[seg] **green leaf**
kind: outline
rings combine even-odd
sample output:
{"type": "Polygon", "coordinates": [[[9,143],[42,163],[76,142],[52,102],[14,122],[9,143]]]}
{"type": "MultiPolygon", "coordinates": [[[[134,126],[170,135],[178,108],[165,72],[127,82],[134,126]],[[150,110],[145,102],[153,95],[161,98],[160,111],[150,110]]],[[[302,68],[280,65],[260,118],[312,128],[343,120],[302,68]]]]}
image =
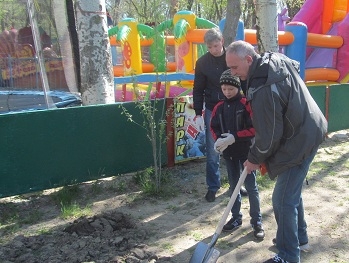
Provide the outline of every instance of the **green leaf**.
{"type": "Polygon", "coordinates": [[[187,89],[187,90],[183,92],[176,96],[176,98],[185,96],[189,94],[192,90],[193,89],[187,89]]]}
{"type": "Polygon", "coordinates": [[[119,30],[118,26],[117,26],[110,28],[108,31],[108,37],[110,37],[118,34],[119,30]]]}
{"type": "Polygon", "coordinates": [[[150,99],[150,95],[153,87],[152,83],[149,83],[148,85],[146,94],[144,100],[147,101],[150,99]]]}
{"type": "Polygon", "coordinates": [[[199,28],[210,28],[219,27],[216,24],[208,20],[201,18],[196,17],[195,22],[195,23],[198,29],[199,28]]]}
{"type": "Polygon", "coordinates": [[[155,30],[151,27],[143,24],[138,24],[137,27],[138,32],[143,36],[147,38],[149,38],[153,35],[154,31],[155,30]]]}
{"type": "Polygon", "coordinates": [[[122,25],[117,36],[117,40],[119,41],[123,41],[127,39],[127,37],[129,34],[131,30],[129,26],[125,25],[122,25]]]}
{"type": "Polygon", "coordinates": [[[161,23],[157,26],[156,26],[155,30],[156,28],[156,31],[161,32],[166,31],[164,30],[171,29],[173,26],[173,20],[167,20],[161,23]]]}
{"type": "Polygon", "coordinates": [[[175,39],[179,39],[185,36],[187,32],[188,28],[190,28],[190,24],[185,20],[184,19],[180,19],[176,24],[174,28],[174,37],[175,39]]]}

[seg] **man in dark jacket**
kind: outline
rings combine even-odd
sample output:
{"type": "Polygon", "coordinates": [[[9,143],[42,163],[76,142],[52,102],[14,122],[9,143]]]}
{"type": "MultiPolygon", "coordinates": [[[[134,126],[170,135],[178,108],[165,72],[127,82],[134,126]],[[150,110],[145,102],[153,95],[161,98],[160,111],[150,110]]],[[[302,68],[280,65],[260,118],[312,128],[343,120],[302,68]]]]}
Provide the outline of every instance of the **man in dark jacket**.
{"type": "Polygon", "coordinates": [[[277,178],[273,193],[272,200],[275,218],[277,223],[276,245],[279,252],[271,259],[265,262],[300,262],[300,244],[308,244],[308,239],[301,190],[310,165],[320,145],[324,139],[327,131],[327,121],[310,94],[304,82],[299,75],[299,63],[290,59],[283,54],[273,53],[257,54],[251,44],[243,41],[232,42],[227,48],[226,55],[227,66],[231,69],[232,74],[247,82],[247,99],[251,106],[253,127],[255,128],[255,142],[249,152],[247,160],[244,164],[249,172],[258,169],[262,163],[266,166],[270,178],[277,178]]]}
{"type": "Polygon", "coordinates": [[[205,33],[204,40],[208,50],[208,52],[199,58],[196,63],[195,70],[195,74],[193,90],[193,101],[194,109],[196,113],[195,122],[197,126],[206,136],[206,182],[208,186],[208,190],[205,197],[208,202],[213,202],[215,199],[216,193],[220,187],[219,154],[214,151],[214,141],[210,132],[210,125],[211,113],[217,102],[224,99],[219,82],[220,76],[227,68],[225,57],[224,43],[222,34],[218,28],[212,28],[205,33]],[[205,106],[204,116],[202,118],[204,106],[205,106]]]}

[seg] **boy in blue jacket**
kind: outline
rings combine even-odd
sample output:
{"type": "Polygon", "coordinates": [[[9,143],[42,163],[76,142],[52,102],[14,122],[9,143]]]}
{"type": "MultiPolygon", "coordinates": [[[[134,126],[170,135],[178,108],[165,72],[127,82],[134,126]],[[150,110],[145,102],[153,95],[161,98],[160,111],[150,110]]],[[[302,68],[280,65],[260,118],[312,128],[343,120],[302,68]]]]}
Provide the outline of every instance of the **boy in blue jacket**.
{"type": "MultiPolygon", "coordinates": [[[[212,135],[215,140],[214,148],[218,153],[222,153],[226,163],[227,170],[231,193],[236,186],[243,168],[243,164],[246,160],[255,132],[252,124],[250,107],[246,103],[246,99],[241,93],[241,86],[239,78],[232,75],[230,69],[223,72],[220,78],[220,83],[222,91],[225,97],[224,101],[218,102],[212,112],[210,127],[212,135]]],[[[254,236],[258,239],[263,239],[265,235],[262,223],[262,217],[260,211],[260,203],[255,170],[246,176],[245,187],[247,191],[250,205],[250,222],[254,232],[254,236]]],[[[241,200],[241,194],[239,194],[231,210],[232,218],[223,226],[223,231],[232,231],[242,225],[241,200]]]]}

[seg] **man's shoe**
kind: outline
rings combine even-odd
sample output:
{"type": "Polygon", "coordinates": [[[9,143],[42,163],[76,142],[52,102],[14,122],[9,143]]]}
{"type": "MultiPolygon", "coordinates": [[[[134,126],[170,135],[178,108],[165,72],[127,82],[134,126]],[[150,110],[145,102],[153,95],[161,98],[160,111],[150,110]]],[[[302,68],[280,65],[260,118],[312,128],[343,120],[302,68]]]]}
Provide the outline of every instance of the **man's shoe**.
{"type": "Polygon", "coordinates": [[[254,231],[254,237],[258,239],[264,239],[265,236],[264,229],[261,222],[257,222],[257,224],[256,225],[252,225],[252,227],[254,231]]]}
{"type": "Polygon", "coordinates": [[[205,198],[207,201],[208,202],[214,202],[216,197],[215,194],[216,196],[216,192],[209,190],[208,191],[205,196],[205,198]]]}
{"type": "Polygon", "coordinates": [[[232,218],[224,225],[222,230],[228,232],[232,231],[238,228],[242,225],[242,220],[240,219],[236,219],[232,218]]]}
{"type": "Polygon", "coordinates": [[[304,252],[305,252],[309,251],[310,247],[310,244],[309,246],[308,242],[304,243],[300,243],[299,246],[300,250],[304,252]]]}
{"type": "MultiPolygon", "coordinates": [[[[304,242],[306,243],[300,243],[299,246],[300,250],[304,252],[305,252],[309,251],[310,247],[311,246],[307,243],[309,242],[304,242]]],[[[272,241],[275,246],[276,244],[276,237],[275,239],[274,237],[272,241]]]]}
{"type": "Polygon", "coordinates": [[[276,254],[274,257],[268,260],[263,262],[264,263],[291,263],[287,261],[282,259],[283,258],[281,258],[276,254]]]}
{"type": "Polygon", "coordinates": [[[241,186],[240,191],[241,196],[248,196],[248,194],[247,190],[243,187],[242,188],[241,186]]]}

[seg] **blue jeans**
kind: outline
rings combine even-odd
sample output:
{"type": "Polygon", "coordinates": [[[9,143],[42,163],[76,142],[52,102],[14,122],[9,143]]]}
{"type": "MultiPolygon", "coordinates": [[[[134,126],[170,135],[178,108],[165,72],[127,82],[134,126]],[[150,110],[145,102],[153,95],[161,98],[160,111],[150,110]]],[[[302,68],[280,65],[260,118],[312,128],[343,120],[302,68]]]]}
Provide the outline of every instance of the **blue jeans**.
{"type": "Polygon", "coordinates": [[[276,245],[279,252],[278,254],[281,258],[290,262],[300,262],[300,254],[299,243],[308,243],[307,226],[304,216],[304,210],[302,196],[301,192],[304,181],[309,169],[309,167],[317,151],[317,147],[300,165],[291,168],[276,177],[277,178],[272,197],[273,208],[275,217],[278,227],[276,237],[276,245]]]}
{"type": "Polygon", "coordinates": [[[117,65],[117,51],[115,46],[111,46],[111,50],[112,64],[113,66],[117,65]]]}
{"type": "Polygon", "coordinates": [[[204,118],[205,127],[206,143],[206,182],[208,186],[208,190],[212,191],[217,192],[221,185],[220,178],[220,172],[219,167],[220,157],[218,153],[214,150],[214,144],[215,142],[210,130],[210,122],[212,111],[205,109],[204,118]]]}
{"type": "MultiPolygon", "coordinates": [[[[245,187],[248,194],[249,201],[250,207],[250,218],[251,216],[250,223],[255,226],[258,222],[262,223],[262,217],[260,211],[260,203],[258,187],[256,181],[256,174],[254,170],[252,173],[248,174],[245,180],[245,187]]],[[[238,182],[241,173],[243,169],[243,164],[246,159],[225,159],[227,169],[228,177],[231,193],[234,191],[238,182]]],[[[236,219],[242,219],[242,214],[240,210],[241,208],[241,196],[240,191],[236,200],[231,210],[232,217],[236,219]]]]}

